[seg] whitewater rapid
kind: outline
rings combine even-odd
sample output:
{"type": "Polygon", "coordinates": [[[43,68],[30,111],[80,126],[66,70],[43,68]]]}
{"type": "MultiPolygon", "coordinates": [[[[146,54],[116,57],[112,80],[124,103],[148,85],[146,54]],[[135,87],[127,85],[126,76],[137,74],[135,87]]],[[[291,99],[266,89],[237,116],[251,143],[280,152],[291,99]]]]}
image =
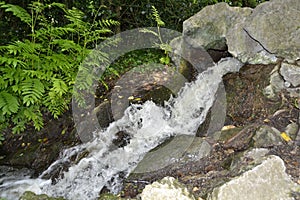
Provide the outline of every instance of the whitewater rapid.
{"type": "Polygon", "coordinates": [[[105,186],[113,192],[120,191],[122,179],[130,174],[145,155],[149,151],[169,138],[178,135],[194,135],[200,124],[203,123],[208,112],[215,100],[217,91],[224,75],[229,72],[238,72],[243,64],[234,58],[226,58],[198,75],[196,81],[186,84],[180,91],[177,98],[172,98],[163,106],[159,106],[151,101],[147,101],[142,105],[132,105],[127,108],[122,118],[114,122],[104,131],[95,132],[95,139],[89,142],[73,147],[62,152],[60,158],[51,165],[46,171],[41,174],[39,178],[33,179],[26,177],[22,177],[21,180],[2,180],[0,187],[0,196],[11,200],[15,200],[26,190],[32,191],[38,194],[45,194],[56,197],[63,197],[70,200],[92,200],[97,198],[101,189],[105,186]],[[71,158],[83,152],[88,152],[86,157],[70,166],[60,179],[54,184],[48,179],[42,179],[60,165],[67,162],[71,162],[71,158]],[[112,143],[118,131],[123,131],[130,135],[130,141],[126,146],[118,148],[112,143]]]}

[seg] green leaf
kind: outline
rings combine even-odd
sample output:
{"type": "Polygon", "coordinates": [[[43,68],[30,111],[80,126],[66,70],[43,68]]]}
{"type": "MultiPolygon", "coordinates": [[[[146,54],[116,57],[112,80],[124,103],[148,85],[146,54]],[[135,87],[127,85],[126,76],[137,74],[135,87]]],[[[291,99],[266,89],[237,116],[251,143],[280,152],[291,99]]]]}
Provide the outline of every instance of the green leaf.
{"type": "Polygon", "coordinates": [[[64,96],[62,95],[68,92],[68,87],[64,81],[60,79],[53,78],[52,80],[53,82],[53,88],[51,90],[55,92],[57,95],[62,96],[64,96]]]}
{"type": "Polygon", "coordinates": [[[38,110],[34,111],[34,107],[28,107],[30,108],[25,108],[24,113],[24,114],[28,121],[32,121],[36,130],[40,130],[43,126],[44,125],[42,115],[40,111],[38,110]]]}
{"type": "Polygon", "coordinates": [[[16,113],[18,111],[19,107],[18,99],[14,96],[7,92],[3,91],[1,92],[0,93],[0,108],[2,111],[3,115],[8,114],[6,115],[11,115],[12,113],[16,113]]]}
{"type": "Polygon", "coordinates": [[[44,86],[39,79],[27,79],[21,83],[22,88],[23,102],[26,106],[29,106],[34,104],[40,100],[41,99],[44,92],[44,86]]]}
{"type": "Polygon", "coordinates": [[[12,12],[14,16],[18,17],[20,20],[28,24],[29,25],[31,25],[31,15],[23,8],[19,6],[10,4],[5,4],[0,6],[1,8],[5,8],[5,11],[8,12],[12,12]]]}

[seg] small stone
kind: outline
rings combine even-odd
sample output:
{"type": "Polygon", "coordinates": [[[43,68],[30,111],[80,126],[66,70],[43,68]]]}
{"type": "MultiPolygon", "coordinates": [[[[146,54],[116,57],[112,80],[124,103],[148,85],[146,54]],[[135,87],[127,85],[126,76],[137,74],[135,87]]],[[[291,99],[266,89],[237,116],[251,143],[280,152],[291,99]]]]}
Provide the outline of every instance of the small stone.
{"type": "Polygon", "coordinates": [[[147,185],[144,189],[140,196],[142,200],[171,200],[169,199],[176,200],[195,200],[195,198],[189,192],[185,186],[178,182],[175,178],[171,177],[166,177],[161,180],[162,181],[152,183],[151,185],[147,185]]]}
{"type": "Polygon", "coordinates": [[[269,147],[283,143],[282,142],[281,135],[280,131],[272,127],[265,125],[264,125],[260,127],[253,138],[254,142],[254,147],[259,147],[257,148],[265,147],[269,147]]]}
{"type": "Polygon", "coordinates": [[[294,123],[290,123],[285,129],[285,132],[294,140],[296,138],[298,129],[299,128],[298,124],[293,122],[294,123]]]}
{"type": "Polygon", "coordinates": [[[194,192],[199,191],[199,188],[198,187],[194,187],[192,191],[194,192]]]}
{"type": "MultiPolygon", "coordinates": [[[[286,82],[284,82],[289,84],[289,85],[293,85],[295,87],[300,86],[300,66],[295,65],[286,63],[282,63],[280,70],[280,73],[283,77],[286,82]]],[[[290,86],[286,86],[288,87],[290,86]]]]}

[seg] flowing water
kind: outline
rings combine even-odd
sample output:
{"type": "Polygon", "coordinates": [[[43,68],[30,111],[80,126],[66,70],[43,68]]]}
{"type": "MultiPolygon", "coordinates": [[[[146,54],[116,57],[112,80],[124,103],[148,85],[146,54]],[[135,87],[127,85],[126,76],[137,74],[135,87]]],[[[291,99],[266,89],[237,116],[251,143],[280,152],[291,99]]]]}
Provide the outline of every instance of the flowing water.
{"type": "Polygon", "coordinates": [[[24,191],[29,190],[39,194],[43,193],[57,197],[61,196],[67,199],[74,200],[86,200],[97,199],[100,190],[105,186],[113,192],[118,192],[121,186],[122,178],[126,177],[137,165],[146,153],[172,136],[183,134],[194,135],[199,125],[204,121],[208,111],[213,104],[220,83],[224,74],[231,72],[239,71],[242,64],[233,58],[229,58],[222,61],[198,75],[197,80],[191,83],[187,83],[179,93],[178,98],[171,98],[163,108],[149,101],[141,105],[133,105],[127,108],[124,115],[121,119],[111,123],[109,127],[105,131],[96,133],[94,140],[66,150],[61,154],[60,158],[36,179],[31,179],[26,176],[19,177],[12,175],[13,178],[0,179],[0,196],[13,200],[18,198],[24,191]],[[87,156],[68,168],[67,172],[63,172],[63,176],[53,185],[49,179],[42,179],[45,177],[59,166],[69,162],[73,156],[83,152],[88,152],[87,156]],[[119,148],[113,145],[113,141],[115,134],[120,131],[124,131],[130,135],[130,141],[126,146],[119,148]]]}

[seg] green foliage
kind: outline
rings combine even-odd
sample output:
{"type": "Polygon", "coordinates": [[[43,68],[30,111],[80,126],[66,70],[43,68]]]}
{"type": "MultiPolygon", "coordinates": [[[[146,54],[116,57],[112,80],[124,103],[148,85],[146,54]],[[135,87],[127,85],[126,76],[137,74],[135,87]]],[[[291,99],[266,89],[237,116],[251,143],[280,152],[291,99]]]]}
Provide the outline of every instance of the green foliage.
{"type": "MultiPolygon", "coordinates": [[[[111,31],[109,27],[120,24],[113,20],[108,20],[104,19],[98,20],[95,17],[92,22],[85,21],[85,13],[76,8],[68,9],[63,4],[57,3],[44,4],[39,1],[30,3],[27,10],[19,6],[10,4],[0,3],[0,7],[21,20],[31,31],[24,39],[18,39],[0,47],[0,119],[1,128],[5,128],[9,124],[13,125],[13,133],[18,133],[25,130],[26,126],[31,125],[40,130],[43,126],[43,113],[51,113],[54,118],[58,118],[62,114],[69,108],[76,76],[80,65],[87,55],[96,44],[106,38],[111,31]],[[58,22],[60,18],[50,18],[45,14],[52,9],[59,10],[63,13],[67,23],[62,26],[58,22]]],[[[3,137],[0,133],[0,142],[3,137]]],[[[85,85],[84,89],[91,85],[85,85]]]]}
{"type": "Polygon", "coordinates": [[[170,45],[166,43],[162,40],[160,29],[163,26],[165,26],[165,23],[162,21],[160,16],[155,6],[152,6],[152,16],[156,23],[157,31],[158,32],[155,32],[146,28],[142,29],[141,32],[148,33],[150,33],[157,37],[159,37],[158,38],[160,42],[159,44],[156,44],[156,47],[161,48],[159,49],[163,50],[165,55],[159,59],[162,64],[168,64],[170,63],[170,59],[168,55],[168,53],[172,50],[170,45]]]}
{"type": "Polygon", "coordinates": [[[12,12],[14,16],[18,17],[20,20],[28,24],[29,25],[30,25],[32,20],[30,19],[32,19],[30,15],[26,10],[21,7],[16,5],[6,4],[3,2],[1,4],[1,8],[5,8],[5,11],[8,12],[12,12]]]}
{"type": "Polygon", "coordinates": [[[157,63],[160,59],[162,57],[165,55],[163,51],[156,49],[140,49],[142,50],[137,50],[130,52],[129,52],[122,56],[111,65],[110,67],[116,70],[121,74],[122,74],[132,69],[144,64],[157,63]]]}

